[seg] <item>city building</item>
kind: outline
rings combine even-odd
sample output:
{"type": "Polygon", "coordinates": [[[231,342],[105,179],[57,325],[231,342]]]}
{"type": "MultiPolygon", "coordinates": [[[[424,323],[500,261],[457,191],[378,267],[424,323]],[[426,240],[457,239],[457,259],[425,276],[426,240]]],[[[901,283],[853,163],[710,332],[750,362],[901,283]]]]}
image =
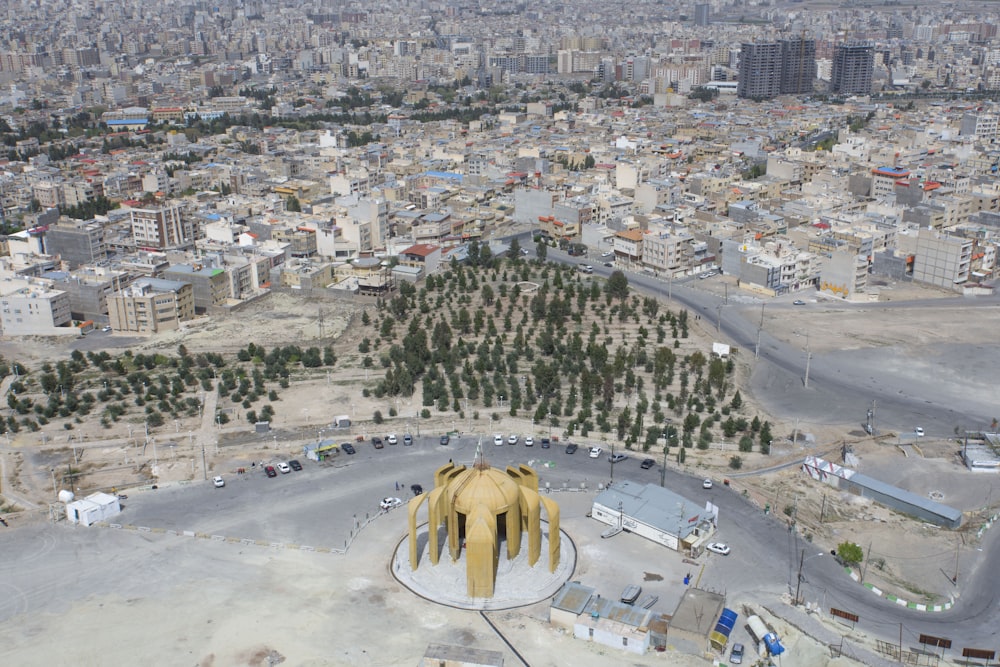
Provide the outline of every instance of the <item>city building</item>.
{"type": "Polygon", "coordinates": [[[918,233],[913,270],[913,281],[925,283],[952,290],[958,289],[968,281],[972,259],[973,240],[929,230],[923,229],[918,233]]]}
{"type": "Polygon", "coordinates": [[[872,91],[874,60],[874,47],[869,44],[841,44],[836,46],[834,53],[830,86],[831,92],[843,95],[869,95],[872,91]]]}
{"type": "Polygon", "coordinates": [[[760,99],[769,99],[775,97],[781,93],[781,44],[775,43],[743,43],[740,54],[737,94],[739,98],[760,99]]]}
{"type": "Polygon", "coordinates": [[[781,94],[807,94],[813,92],[813,86],[817,71],[815,41],[811,39],[798,38],[780,41],[781,51],[781,77],[780,90],[781,94]]]}
{"type": "Polygon", "coordinates": [[[70,296],[64,291],[51,288],[42,282],[14,279],[0,285],[0,329],[5,336],[42,335],[52,335],[58,333],[57,329],[69,330],[72,324],[70,296]]]}
{"type": "Polygon", "coordinates": [[[114,331],[150,335],[165,331],[178,329],[183,321],[192,319],[195,315],[194,292],[191,283],[150,278],[140,278],[127,287],[112,294],[107,297],[109,323],[114,331]]]}

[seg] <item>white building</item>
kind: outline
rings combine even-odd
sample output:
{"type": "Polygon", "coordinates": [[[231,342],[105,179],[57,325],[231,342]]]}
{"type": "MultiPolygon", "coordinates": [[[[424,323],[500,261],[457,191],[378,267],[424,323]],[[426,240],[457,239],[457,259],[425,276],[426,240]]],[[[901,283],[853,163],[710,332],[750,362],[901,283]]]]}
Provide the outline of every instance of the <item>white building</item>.
{"type": "Polygon", "coordinates": [[[717,508],[710,506],[704,508],[665,488],[654,485],[645,485],[625,480],[615,483],[596,497],[593,503],[591,517],[613,527],[619,527],[672,549],[686,553],[700,548],[714,533],[714,525],[717,520],[717,508]]]}
{"type": "Polygon", "coordinates": [[[107,493],[97,492],[83,499],[73,501],[66,504],[66,512],[67,518],[71,523],[89,526],[120,514],[121,509],[118,497],[107,493]]]}

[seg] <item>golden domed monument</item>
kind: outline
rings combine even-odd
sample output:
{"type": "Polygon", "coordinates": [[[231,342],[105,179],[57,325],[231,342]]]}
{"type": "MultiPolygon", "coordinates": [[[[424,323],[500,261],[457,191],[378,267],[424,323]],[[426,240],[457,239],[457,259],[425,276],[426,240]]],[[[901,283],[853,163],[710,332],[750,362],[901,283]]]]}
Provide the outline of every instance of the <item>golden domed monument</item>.
{"type": "Polygon", "coordinates": [[[480,443],[472,469],[450,462],[435,471],[434,488],[413,498],[408,504],[409,559],[412,570],[417,570],[420,560],[417,515],[426,501],[428,517],[427,543],[431,565],[438,565],[441,551],[439,527],[445,528],[451,561],[457,562],[464,553],[466,565],[466,589],[469,598],[491,598],[494,594],[502,543],[506,542],[506,559],[511,562],[521,553],[523,533],[527,533],[527,565],[533,568],[539,559],[543,540],[541,512],[543,506],[548,520],[548,571],[554,574],[560,563],[559,505],[554,501],[538,493],[538,474],[527,465],[509,466],[504,472],[485,463],[480,443]]]}

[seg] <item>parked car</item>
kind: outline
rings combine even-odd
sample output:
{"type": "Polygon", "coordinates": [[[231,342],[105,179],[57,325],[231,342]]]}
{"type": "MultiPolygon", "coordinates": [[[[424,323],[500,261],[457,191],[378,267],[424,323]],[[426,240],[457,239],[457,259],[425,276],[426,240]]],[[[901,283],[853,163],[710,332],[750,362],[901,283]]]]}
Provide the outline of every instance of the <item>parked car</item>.
{"type": "Polygon", "coordinates": [[[445,446],[449,444],[450,440],[450,436],[447,434],[443,434],[440,438],[440,445],[445,446]]]}
{"type": "Polygon", "coordinates": [[[579,446],[575,443],[570,443],[566,445],[565,453],[568,454],[573,454],[577,451],[578,447],[579,446]]]}
{"type": "Polygon", "coordinates": [[[375,437],[372,437],[372,443],[375,448],[380,449],[384,446],[381,438],[377,436],[373,436],[375,437]]]}
{"type": "Polygon", "coordinates": [[[605,262],[604,261],[603,266],[613,268],[614,264],[611,262],[605,262]]]}
{"type": "Polygon", "coordinates": [[[289,460],[288,464],[292,470],[297,471],[302,471],[302,466],[299,461],[295,460],[289,460]]]}
{"type": "Polygon", "coordinates": [[[398,498],[394,497],[385,497],[380,503],[380,508],[383,510],[388,510],[402,505],[402,500],[398,498]]]}
{"type": "Polygon", "coordinates": [[[423,491],[422,486],[419,484],[412,484],[410,488],[414,496],[419,496],[423,491]]]}
{"type": "Polygon", "coordinates": [[[519,440],[519,436],[516,434],[511,434],[508,436],[507,443],[510,445],[515,445],[517,444],[519,440]]]}
{"type": "Polygon", "coordinates": [[[495,446],[502,446],[504,442],[503,436],[500,434],[494,434],[493,440],[495,446]]]}
{"type": "Polygon", "coordinates": [[[616,453],[612,455],[609,455],[608,460],[612,463],[617,463],[623,461],[628,458],[628,455],[623,453],[616,453]]]}
{"type": "Polygon", "coordinates": [[[731,664],[741,664],[743,658],[744,652],[744,648],[743,644],[739,643],[735,643],[732,647],[729,660],[731,664]]]}
{"type": "Polygon", "coordinates": [[[590,447],[589,453],[589,457],[595,459],[600,457],[603,451],[601,447],[595,447],[590,447]]]}
{"type": "Polygon", "coordinates": [[[404,446],[410,446],[414,443],[413,442],[412,436],[408,433],[403,435],[403,442],[404,446]]]}
{"type": "Polygon", "coordinates": [[[702,483],[703,489],[709,489],[713,488],[713,483],[711,479],[705,478],[702,483]]]}
{"type": "Polygon", "coordinates": [[[291,470],[290,466],[286,462],[282,462],[277,465],[278,470],[283,474],[288,474],[291,470]]]}
{"type": "Polygon", "coordinates": [[[215,476],[213,479],[213,485],[217,488],[221,488],[225,486],[225,480],[220,476],[215,476]]]}
{"type": "Polygon", "coordinates": [[[393,433],[390,434],[386,436],[386,440],[389,445],[396,445],[398,442],[397,436],[393,433]]]}
{"type": "Polygon", "coordinates": [[[268,477],[272,478],[277,476],[277,472],[273,466],[269,465],[265,467],[265,472],[267,476],[268,477]]]}
{"type": "Polygon", "coordinates": [[[546,437],[542,437],[540,441],[540,447],[546,449],[550,448],[551,444],[550,442],[550,438],[546,437]]]}
{"type": "Polygon", "coordinates": [[[914,431],[915,435],[919,437],[923,437],[925,434],[923,427],[918,426],[913,429],[915,430],[914,431]]]}
{"type": "Polygon", "coordinates": [[[524,442],[525,446],[530,447],[534,445],[534,440],[533,436],[529,436],[531,435],[525,437],[525,441],[524,442]]]}
{"type": "Polygon", "coordinates": [[[356,451],[352,444],[348,443],[343,443],[340,447],[343,452],[349,455],[352,455],[356,453],[356,451]]]}
{"type": "Polygon", "coordinates": [[[641,462],[640,467],[643,469],[648,469],[652,468],[655,464],[655,460],[650,458],[646,458],[641,462]]]}
{"type": "Polygon", "coordinates": [[[709,551],[722,555],[729,555],[731,551],[730,547],[724,543],[718,542],[707,544],[706,549],[709,551]]]}
{"type": "Polygon", "coordinates": [[[110,332],[112,331],[112,327],[110,326],[104,326],[102,329],[103,332],[110,332]]]}

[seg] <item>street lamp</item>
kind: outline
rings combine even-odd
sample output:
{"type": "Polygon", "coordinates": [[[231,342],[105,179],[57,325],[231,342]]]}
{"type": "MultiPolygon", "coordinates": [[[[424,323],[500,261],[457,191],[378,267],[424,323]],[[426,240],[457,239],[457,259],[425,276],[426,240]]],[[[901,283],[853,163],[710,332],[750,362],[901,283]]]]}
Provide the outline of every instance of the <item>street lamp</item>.
{"type": "Polygon", "coordinates": [[[667,432],[663,432],[664,443],[663,456],[663,462],[661,468],[661,487],[665,487],[665,479],[666,463],[668,451],[669,443],[668,436],[667,432]]]}
{"type": "Polygon", "coordinates": [[[793,599],[793,604],[798,605],[800,601],[799,598],[800,588],[803,577],[802,573],[803,571],[804,562],[824,555],[823,551],[807,558],[805,558],[805,549],[803,548],[800,554],[800,561],[798,571],[795,595],[793,599]]]}

